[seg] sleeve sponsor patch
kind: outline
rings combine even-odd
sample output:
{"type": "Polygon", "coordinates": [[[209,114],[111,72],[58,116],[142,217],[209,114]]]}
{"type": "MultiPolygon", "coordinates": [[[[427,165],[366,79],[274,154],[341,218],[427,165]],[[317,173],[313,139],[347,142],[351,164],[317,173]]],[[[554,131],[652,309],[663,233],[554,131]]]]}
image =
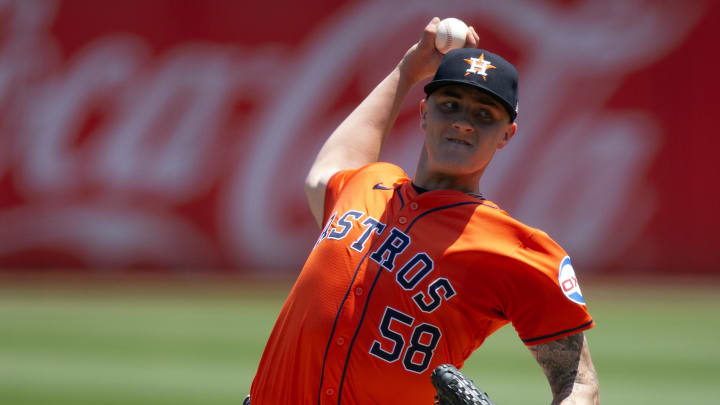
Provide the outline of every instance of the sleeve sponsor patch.
{"type": "Polygon", "coordinates": [[[572,301],[581,305],[586,305],[580,289],[579,284],[569,257],[565,256],[561,262],[559,268],[558,282],[565,296],[572,301]]]}

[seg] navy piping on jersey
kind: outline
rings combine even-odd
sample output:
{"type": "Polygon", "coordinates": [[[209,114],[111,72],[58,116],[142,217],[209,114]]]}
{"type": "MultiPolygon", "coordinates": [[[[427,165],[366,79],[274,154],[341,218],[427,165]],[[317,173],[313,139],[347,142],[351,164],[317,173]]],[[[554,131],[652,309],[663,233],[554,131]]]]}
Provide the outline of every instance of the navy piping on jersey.
{"type": "MultiPolygon", "coordinates": [[[[339,307],[335,317],[324,355],[323,360],[318,391],[318,405],[320,404],[322,396],[322,390],[324,379],[324,371],[327,359],[327,356],[332,343],[337,324],[341,313],[348,296],[349,296],[361,266],[367,257],[378,245],[381,239],[379,238],[371,243],[369,248],[358,264],[339,307]]],[[[342,380],[341,385],[342,387],[342,380]]]]}
{"type": "Polygon", "coordinates": [[[396,189],[397,193],[396,193],[398,196],[400,200],[401,204],[401,209],[405,208],[404,207],[404,200],[401,193],[396,189]]]}
{"type": "MultiPolygon", "coordinates": [[[[341,405],[342,391],[344,380],[349,363],[351,353],[354,347],[354,344],[359,333],[367,311],[371,297],[377,282],[384,271],[383,266],[378,266],[378,272],[368,292],[367,298],[364,306],[363,311],[354,335],[350,342],[338,389],[338,405],[341,405]]],[[[480,202],[461,202],[431,209],[419,215],[408,225],[404,232],[407,234],[415,223],[422,217],[426,216],[428,214],[442,210],[452,208],[463,205],[468,205],[472,204],[479,205],[484,205],[480,202]]],[[[361,260],[360,264],[362,264],[367,257],[367,253],[361,260]]],[[[318,403],[321,401],[318,397],[318,403]]],[[[368,252],[372,251],[372,247],[368,252]]],[[[331,344],[329,340],[328,345],[331,344]]],[[[323,370],[324,368],[324,361],[323,363],[323,370]]]]}
{"type": "Polygon", "coordinates": [[[568,329],[555,333],[534,338],[526,339],[521,340],[525,343],[529,343],[561,335],[566,333],[575,331],[586,327],[592,324],[593,320],[591,319],[590,321],[579,326],[574,328],[568,329]]]}
{"type": "Polygon", "coordinates": [[[342,393],[342,389],[344,384],[344,380],[352,351],[355,342],[361,328],[360,327],[364,320],[370,300],[371,295],[380,276],[383,272],[382,266],[380,266],[378,272],[375,277],[368,293],[368,296],[365,303],[361,317],[358,323],[358,326],[350,342],[346,357],[345,363],[343,369],[340,382],[338,389],[338,405],[340,405],[341,401],[342,393]]]}
{"type": "Polygon", "coordinates": [[[470,202],[462,202],[449,205],[445,206],[437,207],[424,212],[416,217],[408,226],[405,231],[405,233],[409,232],[410,228],[421,218],[424,216],[437,211],[463,205],[484,205],[480,202],[476,202],[472,201],[470,202]]]}
{"type": "Polygon", "coordinates": [[[341,313],[345,303],[352,289],[355,280],[360,268],[362,264],[373,249],[372,244],[370,248],[366,253],[360,261],[356,269],[350,282],[347,290],[341,302],[331,329],[331,331],[323,358],[323,361],[321,371],[319,388],[318,393],[318,405],[320,404],[324,377],[324,371],[328,353],[331,346],[335,330],[341,313]]]}

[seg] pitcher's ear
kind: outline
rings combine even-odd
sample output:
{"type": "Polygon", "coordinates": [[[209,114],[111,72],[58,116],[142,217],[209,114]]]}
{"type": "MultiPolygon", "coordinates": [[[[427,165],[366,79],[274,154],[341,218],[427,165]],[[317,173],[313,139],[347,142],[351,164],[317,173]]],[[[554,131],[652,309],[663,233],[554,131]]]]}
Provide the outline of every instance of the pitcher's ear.
{"type": "Polygon", "coordinates": [[[425,121],[427,113],[427,107],[426,100],[422,99],[419,104],[420,120],[420,125],[423,130],[427,129],[426,128],[426,121],[425,121]]]}
{"type": "Polygon", "coordinates": [[[515,134],[517,130],[517,124],[518,123],[514,122],[513,123],[507,126],[505,130],[505,132],[503,136],[498,143],[497,148],[497,149],[501,149],[504,148],[515,134]]]}

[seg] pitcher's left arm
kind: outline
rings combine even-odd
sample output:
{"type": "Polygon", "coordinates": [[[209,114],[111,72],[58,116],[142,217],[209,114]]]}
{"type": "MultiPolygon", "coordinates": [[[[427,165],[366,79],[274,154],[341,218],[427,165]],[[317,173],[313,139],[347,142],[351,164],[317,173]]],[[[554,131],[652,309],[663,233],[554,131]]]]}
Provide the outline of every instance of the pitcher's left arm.
{"type": "Polygon", "coordinates": [[[586,338],[582,332],[557,339],[557,340],[532,346],[529,349],[544,372],[548,380],[553,396],[552,405],[599,405],[599,381],[590,354],[586,338]]]}

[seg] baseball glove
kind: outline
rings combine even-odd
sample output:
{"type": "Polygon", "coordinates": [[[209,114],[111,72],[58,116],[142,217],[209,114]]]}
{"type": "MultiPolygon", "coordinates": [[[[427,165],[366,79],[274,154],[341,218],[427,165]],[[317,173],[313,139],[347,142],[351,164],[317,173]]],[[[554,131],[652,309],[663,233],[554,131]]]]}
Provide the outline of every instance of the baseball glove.
{"type": "Polygon", "coordinates": [[[431,375],[431,380],[437,392],[435,404],[442,405],[495,405],[484,392],[480,391],[471,380],[466,377],[457,369],[453,366],[448,364],[443,364],[434,369],[431,375]]]}

